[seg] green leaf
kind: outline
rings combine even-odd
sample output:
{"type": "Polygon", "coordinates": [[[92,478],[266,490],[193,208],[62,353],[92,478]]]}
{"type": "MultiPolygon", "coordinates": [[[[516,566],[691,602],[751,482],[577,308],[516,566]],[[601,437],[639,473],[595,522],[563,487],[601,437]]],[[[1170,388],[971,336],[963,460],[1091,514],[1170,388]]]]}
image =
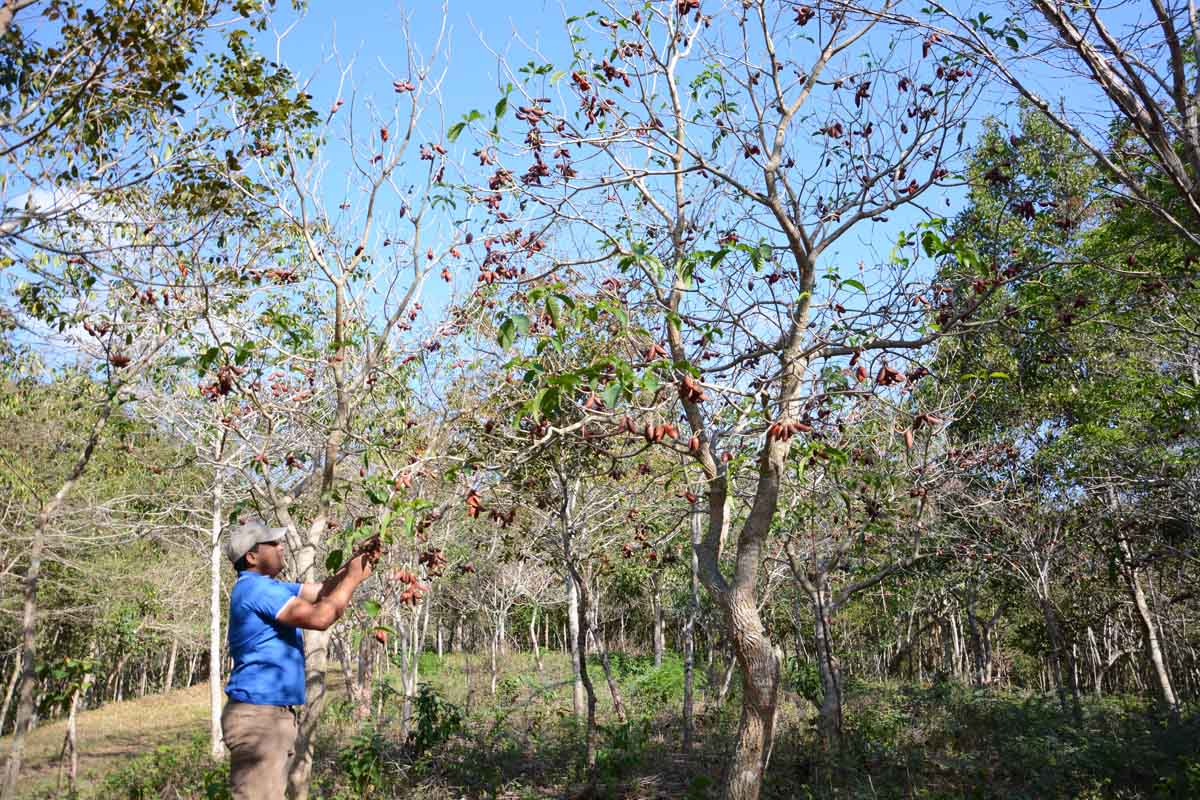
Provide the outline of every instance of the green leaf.
{"type": "Polygon", "coordinates": [[[379,602],[373,599],[369,599],[364,602],[364,610],[369,618],[373,618],[378,616],[382,609],[382,608],[379,602]]]}
{"type": "Polygon", "coordinates": [[[459,122],[452,126],[451,126],[447,132],[447,140],[452,143],[455,142],[462,132],[466,124],[465,122],[459,122]]]}
{"type": "Polygon", "coordinates": [[[333,572],[339,569],[343,561],[344,553],[342,549],[337,549],[330,552],[326,558],[325,562],[325,566],[328,571],[333,572]]]}
{"type": "Polygon", "coordinates": [[[366,493],[371,503],[375,505],[382,505],[386,504],[388,497],[387,492],[378,487],[372,486],[366,488],[366,493]]]}
{"type": "Polygon", "coordinates": [[[528,404],[528,410],[534,421],[538,422],[541,418],[542,403],[549,389],[547,388],[541,388],[535,395],[528,404]]]}
{"type": "Polygon", "coordinates": [[[622,389],[620,382],[613,381],[607,385],[601,394],[601,398],[608,408],[613,408],[620,396],[622,389]]]}
{"type": "Polygon", "coordinates": [[[845,286],[856,289],[864,294],[867,293],[866,287],[859,281],[855,279],[847,279],[842,281],[842,285],[845,286]]]}
{"type": "Polygon", "coordinates": [[[516,335],[516,330],[512,319],[510,318],[503,321],[498,330],[497,337],[497,341],[501,348],[507,349],[514,343],[516,335]]]}
{"type": "Polygon", "coordinates": [[[495,118],[498,120],[504,117],[507,110],[508,104],[508,99],[506,95],[498,100],[495,106],[494,111],[495,118]]]}

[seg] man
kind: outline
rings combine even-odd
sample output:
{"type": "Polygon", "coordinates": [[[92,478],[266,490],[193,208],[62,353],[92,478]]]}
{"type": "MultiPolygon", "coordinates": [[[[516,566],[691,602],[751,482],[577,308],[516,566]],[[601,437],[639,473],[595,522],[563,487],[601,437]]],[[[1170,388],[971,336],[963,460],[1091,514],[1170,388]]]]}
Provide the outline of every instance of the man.
{"type": "Polygon", "coordinates": [[[284,540],[288,528],[272,528],[257,520],[232,528],[225,545],[226,554],[239,574],[231,593],[228,643],[234,667],[225,689],[228,699],[222,715],[223,738],[230,752],[232,796],[238,800],[282,800],[285,796],[288,771],[297,734],[299,707],[306,703],[304,649],[301,629],[326,630],[340,618],[356,589],[370,574],[382,551],[378,538],[370,539],[325,583],[289,583],[274,579],[283,570],[284,540]]]}

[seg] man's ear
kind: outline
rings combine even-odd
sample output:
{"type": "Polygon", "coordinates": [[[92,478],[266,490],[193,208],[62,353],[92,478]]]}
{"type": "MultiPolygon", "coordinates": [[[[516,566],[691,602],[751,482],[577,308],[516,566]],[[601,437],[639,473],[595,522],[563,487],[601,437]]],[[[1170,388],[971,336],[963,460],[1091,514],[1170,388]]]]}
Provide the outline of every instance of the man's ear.
{"type": "Polygon", "coordinates": [[[257,549],[258,545],[256,545],[249,549],[244,556],[247,566],[252,568],[257,566],[258,554],[257,549]]]}

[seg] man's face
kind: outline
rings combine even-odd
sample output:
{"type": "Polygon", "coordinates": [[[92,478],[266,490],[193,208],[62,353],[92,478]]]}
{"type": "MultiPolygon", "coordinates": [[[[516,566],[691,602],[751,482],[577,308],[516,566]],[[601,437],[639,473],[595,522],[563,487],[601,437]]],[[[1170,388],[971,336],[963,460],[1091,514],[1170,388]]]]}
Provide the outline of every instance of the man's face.
{"type": "Polygon", "coordinates": [[[247,560],[251,568],[269,577],[274,577],[283,571],[284,563],[284,542],[282,539],[277,541],[257,544],[247,555],[247,560]]]}

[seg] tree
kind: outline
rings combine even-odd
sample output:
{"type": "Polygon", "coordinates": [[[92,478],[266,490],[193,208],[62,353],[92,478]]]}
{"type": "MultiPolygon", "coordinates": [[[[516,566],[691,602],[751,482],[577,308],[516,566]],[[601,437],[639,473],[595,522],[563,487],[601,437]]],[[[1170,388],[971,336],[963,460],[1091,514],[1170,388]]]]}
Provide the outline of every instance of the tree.
{"type": "MultiPolygon", "coordinates": [[[[1012,471],[995,483],[996,473],[975,476],[981,490],[1003,491],[1011,510],[976,522],[977,542],[993,548],[1034,593],[1042,614],[1060,688],[1068,687],[1077,708],[1079,689],[1064,632],[1063,602],[1072,595],[1054,586],[1081,555],[1105,560],[1120,575],[1142,629],[1143,645],[1163,706],[1171,713],[1178,705],[1158,640],[1157,626],[1137,572],[1145,565],[1128,538],[1135,530],[1149,551],[1161,549],[1150,529],[1164,525],[1180,511],[1181,499],[1194,473],[1194,457],[1182,421],[1194,415],[1195,372],[1192,339],[1195,283],[1190,268],[1194,244],[1166,232],[1170,226],[1151,210],[1112,199],[1105,173],[1089,164],[1084,149],[1042,112],[1025,106],[1018,129],[1009,137],[995,124],[984,135],[971,172],[977,176],[970,206],[957,223],[959,235],[970,236],[1005,269],[1021,275],[992,299],[1007,321],[961,339],[942,353],[960,369],[999,370],[1005,380],[980,392],[977,406],[956,425],[957,439],[993,440],[1007,449],[1012,471]]],[[[1154,558],[1168,558],[1169,546],[1154,558]]]]}
{"type": "MultiPolygon", "coordinates": [[[[973,78],[954,53],[908,29],[890,29],[875,15],[768,2],[700,8],[694,1],[647,8],[614,5],[567,21],[575,59],[561,69],[535,62],[510,76],[524,127],[525,168],[507,158],[477,195],[499,213],[509,195],[524,203],[521,233],[494,260],[522,259],[542,264],[532,272],[580,275],[655,321],[655,334],[628,332],[646,354],[610,377],[584,372],[595,394],[613,402],[633,391],[632,363],[678,395],[688,427],[675,445],[703,473],[709,520],[698,553],[702,582],[721,609],[743,675],[743,710],[738,743],[725,780],[725,797],[757,797],[773,735],[779,672],[777,653],[757,611],[756,593],[792,440],[813,426],[808,420],[826,393],[855,391],[854,383],[835,364],[860,351],[882,383],[903,382],[905,372],[884,361],[921,348],[971,315],[973,303],[951,310],[933,327],[910,299],[925,292],[909,268],[920,230],[907,229],[897,258],[880,271],[844,269],[835,253],[850,232],[881,223],[951,174],[960,122],[971,103],[973,78]],[[878,42],[890,42],[865,70],[855,58],[878,42]],[[738,527],[730,573],[723,571],[724,546],[738,527]],[[552,219],[558,240],[543,241],[542,230],[552,219]],[[738,500],[734,482],[745,479],[747,503],[738,500]]],[[[485,132],[478,156],[487,163],[498,156],[485,132]]],[[[929,229],[929,249],[954,250],[929,229]]],[[[965,270],[979,269],[959,244],[965,270]]]]}
{"type": "Polygon", "coordinates": [[[1200,20],[1193,5],[1152,0],[1136,19],[1122,18],[1121,3],[1067,4],[1046,0],[1012,3],[1010,13],[1000,21],[983,12],[971,18],[940,2],[931,3],[929,20],[906,20],[963,49],[978,66],[1005,82],[1093,158],[1115,181],[1109,190],[1144,207],[1174,233],[1194,245],[1200,244],[1200,183],[1200,93],[1197,89],[1197,45],[1200,20]],[[1050,68],[1068,78],[1077,93],[1081,85],[1090,87],[1108,105],[1097,114],[1089,102],[1054,102],[1039,95],[1037,74],[1048,61],[1050,68]]]}

